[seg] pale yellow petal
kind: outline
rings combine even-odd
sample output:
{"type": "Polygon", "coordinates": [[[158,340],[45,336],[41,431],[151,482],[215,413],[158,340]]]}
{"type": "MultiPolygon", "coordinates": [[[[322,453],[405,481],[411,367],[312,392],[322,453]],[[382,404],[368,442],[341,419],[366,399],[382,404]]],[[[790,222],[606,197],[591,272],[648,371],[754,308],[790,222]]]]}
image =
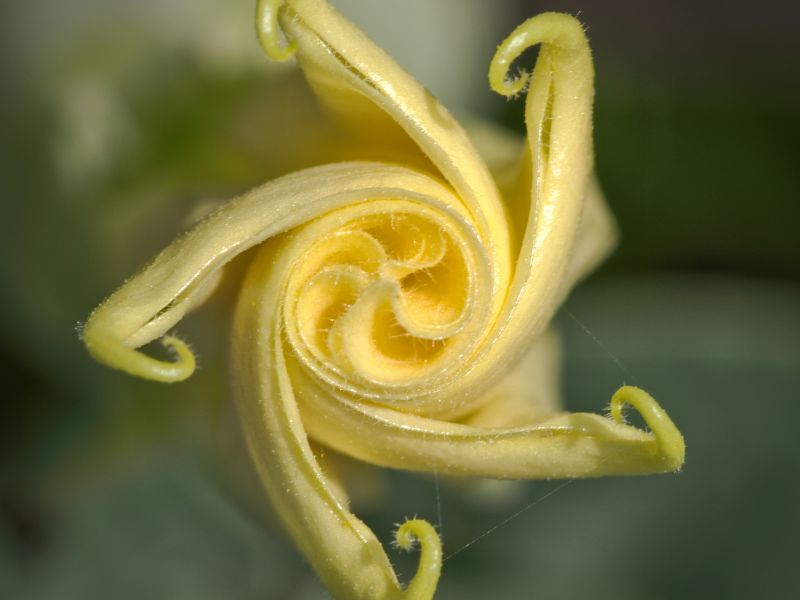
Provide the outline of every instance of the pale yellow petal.
{"type": "MultiPolygon", "coordinates": [[[[591,122],[593,94],[593,68],[587,40],[579,23],[571,16],[546,12],[523,23],[499,47],[490,67],[490,81],[497,92],[509,95],[519,93],[528,82],[525,112],[529,143],[524,155],[530,162],[526,223],[504,318],[515,325],[515,331],[510,337],[523,336],[542,331],[562,298],[563,287],[552,283],[563,281],[569,264],[593,165],[591,122]],[[512,63],[524,50],[540,43],[539,55],[533,73],[511,81],[507,80],[512,63]]],[[[503,347],[495,347],[494,353],[503,353],[503,347]]],[[[518,206],[511,211],[521,212],[518,206]]]]}
{"type": "Polygon", "coordinates": [[[190,311],[204,300],[219,280],[220,270],[235,256],[273,236],[280,234],[327,211],[375,197],[401,195],[408,198],[444,198],[454,212],[459,211],[459,204],[448,191],[431,179],[406,170],[382,164],[358,163],[341,163],[297,172],[266,184],[221,207],[160,253],[154,260],[107,299],[91,314],[81,333],[87,348],[98,361],[140,377],[164,381],[176,381],[187,378],[194,369],[194,362],[186,345],[173,337],[167,343],[177,351],[177,362],[154,360],[134,350],[164,335],[190,311]]]}
{"type": "Polygon", "coordinates": [[[594,270],[611,252],[617,244],[618,236],[618,230],[599,183],[596,178],[592,177],[589,183],[583,211],[579,224],[569,263],[562,286],[562,295],[566,296],[575,284],[594,270]]]}
{"type": "MultiPolygon", "coordinates": [[[[525,426],[507,427],[477,427],[431,419],[365,403],[354,402],[346,396],[321,394],[311,381],[297,386],[303,420],[307,430],[314,438],[350,455],[377,465],[452,475],[520,479],[592,477],[606,475],[629,475],[675,471],[681,467],[685,451],[682,436],[658,404],[648,395],[636,388],[622,387],[615,395],[610,408],[620,404],[620,398],[636,398],[635,406],[653,432],[646,432],[616,420],[589,413],[562,413],[525,426]]],[[[295,381],[302,381],[302,374],[295,373],[295,381]]]]}
{"type": "Polygon", "coordinates": [[[501,379],[486,392],[476,411],[458,421],[472,427],[485,428],[507,428],[524,426],[544,420],[562,410],[560,389],[561,343],[559,336],[555,331],[549,330],[533,340],[522,359],[501,379]]]}
{"type": "Polygon", "coordinates": [[[309,445],[302,417],[295,402],[295,383],[287,370],[287,356],[281,334],[281,315],[288,275],[283,263],[285,254],[277,255],[269,245],[260,250],[248,272],[236,312],[233,351],[234,380],[244,428],[253,458],[273,504],[296,544],[310,561],[332,595],[341,599],[408,598],[430,599],[433,595],[441,563],[441,547],[437,534],[428,526],[415,522],[399,528],[397,542],[402,545],[407,543],[409,534],[419,538],[422,549],[418,573],[404,591],[399,584],[381,544],[367,526],[346,509],[322,472],[309,445]]]}
{"type": "MultiPolygon", "coordinates": [[[[490,122],[474,119],[466,125],[470,138],[489,167],[503,197],[508,200],[512,249],[518,251],[522,242],[518,224],[526,224],[528,220],[529,203],[531,198],[531,161],[526,139],[514,132],[490,122]]],[[[563,286],[564,297],[575,284],[594,270],[609,255],[616,245],[618,237],[617,227],[597,177],[593,175],[589,181],[583,208],[563,286]]]]}
{"type": "Polygon", "coordinates": [[[503,301],[511,269],[508,230],[504,209],[489,171],[460,125],[429,91],[424,88],[360,31],[323,0],[289,0],[285,4],[282,21],[286,34],[297,47],[297,56],[307,78],[323,103],[344,123],[351,139],[360,139],[374,152],[381,152],[381,147],[390,149],[388,156],[378,154],[377,158],[394,161],[408,159],[417,167],[420,163],[414,160],[415,151],[421,150],[441,175],[451,184],[469,212],[491,256],[493,279],[491,289],[493,303],[497,306],[503,301]]]}

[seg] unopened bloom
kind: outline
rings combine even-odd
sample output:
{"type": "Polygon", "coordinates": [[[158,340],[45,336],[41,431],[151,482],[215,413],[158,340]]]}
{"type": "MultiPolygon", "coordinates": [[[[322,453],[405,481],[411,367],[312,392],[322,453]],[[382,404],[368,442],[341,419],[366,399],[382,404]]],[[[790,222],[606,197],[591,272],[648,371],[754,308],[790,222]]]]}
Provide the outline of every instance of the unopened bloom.
{"type": "Polygon", "coordinates": [[[514,176],[496,180],[462,128],[439,102],[323,0],[260,1],[257,16],[260,41],[274,59],[296,56],[312,88],[343,132],[342,155],[359,159],[311,168],[271,181],[226,204],[175,241],[93,312],[82,334],[91,355],[110,366],[144,378],[174,383],[190,376],[196,363],[187,345],[167,332],[211,294],[226,264],[252,249],[234,317],[232,378],[250,451],[273,505],[293,539],[336,599],[432,598],[441,568],[441,543],[427,521],[409,520],[398,529],[395,540],[403,548],[420,541],[421,555],[417,574],[405,588],[398,581],[383,548],[371,530],[349,511],[340,487],[315,459],[309,439],[376,465],[446,474],[507,478],[580,477],[674,471],[684,462],[683,437],[657,403],[642,390],[623,386],[611,400],[611,416],[556,412],[531,397],[535,384],[530,378],[541,368],[543,335],[555,309],[574,283],[603,257],[614,235],[601,196],[592,179],[591,113],[594,71],[582,26],[572,17],[548,12],[526,21],[499,47],[490,67],[490,85],[501,94],[516,95],[526,89],[527,139],[514,176]],[[515,58],[533,44],[542,44],[534,72],[508,79],[515,58]],[[158,361],[136,349],[159,337],[175,353],[173,362],[158,361]],[[641,413],[651,432],[624,424],[620,410],[629,403],[641,413]]]}

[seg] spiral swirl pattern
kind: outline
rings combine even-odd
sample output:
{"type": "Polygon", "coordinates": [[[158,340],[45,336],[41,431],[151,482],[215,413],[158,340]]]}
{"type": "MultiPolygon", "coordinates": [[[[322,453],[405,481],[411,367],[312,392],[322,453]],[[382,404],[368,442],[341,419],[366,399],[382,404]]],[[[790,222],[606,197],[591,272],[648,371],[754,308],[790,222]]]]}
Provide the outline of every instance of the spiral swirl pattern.
{"type": "Polygon", "coordinates": [[[479,238],[463,214],[445,212],[433,198],[426,203],[406,198],[372,199],[362,205],[340,209],[306,226],[286,251],[298,257],[286,287],[283,318],[287,338],[297,357],[316,377],[334,388],[373,399],[377,403],[420,410],[425,407],[419,396],[435,382],[434,388],[458,375],[481,340],[474,332],[486,331],[490,314],[476,287],[488,280],[488,266],[479,238]]]}
{"type": "Polygon", "coordinates": [[[277,60],[296,54],[309,82],[347,136],[341,156],[360,158],[297,172],[266,184],[225,205],[172,244],[100,306],[87,322],[82,338],[96,359],[137,376],[168,382],[187,378],[194,369],[194,356],[182,341],[166,333],[212,292],[225,265],[249,249],[256,249],[241,285],[233,332],[233,382],[251,454],[274,506],[294,540],[336,598],[431,598],[441,567],[441,543],[433,527],[421,520],[407,521],[397,532],[397,543],[406,548],[417,538],[423,547],[418,572],[406,587],[400,586],[380,543],[368,527],[352,514],[332,475],[324,473],[309,443],[310,439],[373,464],[450,474],[516,478],[589,476],[667,471],[681,467],[684,440],[652,397],[634,388],[622,388],[612,400],[612,418],[549,411],[534,420],[529,412],[515,413],[491,391],[510,389],[512,397],[525,398],[531,385],[526,369],[538,360],[529,348],[573,283],[600,259],[613,235],[600,196],[592,184],[591,110],[592,70],[589,48],[580,25],[571,17],[549,13],[528,20],[499,47],[490,70],[490,81],[498,92],[513,96],[527,85],[526,114],[528,138],[516,176],[499,186],[462,128],[433,97],[322,0],[259,1],[257,19],[262,46],[277,60]],[[509,67],[520,53],[537,42],[543,44],[533,74],[508,80],[509,67]],[[160,336],[176,356],[173,362],[155,360],[136,349],[160,336]],[[651,433],[625,425],[620,410],[631,404],[644,416],[651,433]]]}

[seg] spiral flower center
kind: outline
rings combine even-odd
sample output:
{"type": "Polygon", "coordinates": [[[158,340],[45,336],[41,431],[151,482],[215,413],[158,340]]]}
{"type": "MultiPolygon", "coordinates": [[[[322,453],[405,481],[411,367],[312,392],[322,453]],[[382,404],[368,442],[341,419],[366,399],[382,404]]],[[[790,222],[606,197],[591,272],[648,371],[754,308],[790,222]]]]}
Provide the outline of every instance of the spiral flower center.
{"type": "Polygon", "coordinates": [[[421,204],[400,199],[371,200],[360,207],[335,211],[304,228],[290,244],[303,247],[288,282],[283,323],[290,345],[306,367],[327,382],[359,394],[375,396],[392,401],[411,395],[433,377],[442,378],[463,361],[453,360],[454,353],[466,354],[476,342],[476,336],[463,335],[487,311],[476,309],[475,275],[487,266],[474,233],[465,222],[421,204]]]}

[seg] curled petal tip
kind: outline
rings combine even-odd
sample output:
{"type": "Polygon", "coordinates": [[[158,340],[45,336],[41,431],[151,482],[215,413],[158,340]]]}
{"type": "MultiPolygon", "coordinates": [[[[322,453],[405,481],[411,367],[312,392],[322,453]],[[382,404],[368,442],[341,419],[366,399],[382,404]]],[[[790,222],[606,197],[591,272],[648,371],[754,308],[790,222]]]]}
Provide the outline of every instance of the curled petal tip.
{"type": "Polygon", "coordinates": [[[508,78],[512,64],[525,50],[539,43],[550,44],[564,50],[577,50],[583,48],[588,52],[588,46],[582,26],[575,18],[570,15],[550,12],[541,14],[529,19],[518,27],[499,45],[489,67],[489,80],[492,90],[503,96],[512,97],[524,91],[529,83],[530,74],[524,71],[515,77],[508,78]]]}
{"type": "Polygon", "coordinates": [[[296,51],[296,42],[288,39],[285,43],[281,40],[285,35],[280,25],[278,16],[285,0],[258,0],[256,8],[256,31],[259,42],[266,54],[273,60],[283,62],[292,58],[296,51]]]}
{"type": "Polygon", "coordinates": [[[623,411],[624,405],[630,405],[639,412],[655,437],[667,471],[678,471],[682,466],[685,459],[685,442],[682,435],[668,415],[654,399],[646,392],[638,387],[630,386],[623,386],[613,395],[610,405],[611,415],[615,422],[620,423],[624,421],[623,411]]]}
{"type": "Polygon", "coordinates": [[[492,90],[501,95],[512,98],[525,91],[529,83],[530,78],[530,74],[526,72],[522,72],[517,76],[511,79],[506,78],[510,68],[510,63],[505,60],[498,60],[491,63],[489,79],[492,90]]]}
{"type": "Polygon", "coordinates": [[[416,574],[402,594],[403,600],[430,600],[434,595],[440,574],[442,559],[442,545],[438,534],[432,525],[425,520],[417,519],[409,519],[399,526],[395,533],[395,545],[402,550],[410,551],[414,547],[415,541],[419,543],[421,551],[420,561],[416,574]]]}
{"type": "Polygon", "coordinates": [[[171,381],[175,382],[184,380],[191,376],[196,368],[196,358],[193,352],[185,342],[175,336],[167,335],[161,339],[162,345],[174,354],[174,361],[167,363],[162,363],[168,365],[173,378],[171,381]]]}
{"type": "Polygon", "coordinates": [[[83,340],[91,355],[100,362],[114,368],[135,376],[154,381],[169,383],[183,381],[192,375],[196,367],[196,360],[194,354],[186,343],[174,336],[168,335],[163,337],[161,342],[174,356],[172,361],[163,361],[150,357],[136,349],[128,347],[118,340],[97,333],[95,329],[87,326],[83,333],[83,340]]]}

